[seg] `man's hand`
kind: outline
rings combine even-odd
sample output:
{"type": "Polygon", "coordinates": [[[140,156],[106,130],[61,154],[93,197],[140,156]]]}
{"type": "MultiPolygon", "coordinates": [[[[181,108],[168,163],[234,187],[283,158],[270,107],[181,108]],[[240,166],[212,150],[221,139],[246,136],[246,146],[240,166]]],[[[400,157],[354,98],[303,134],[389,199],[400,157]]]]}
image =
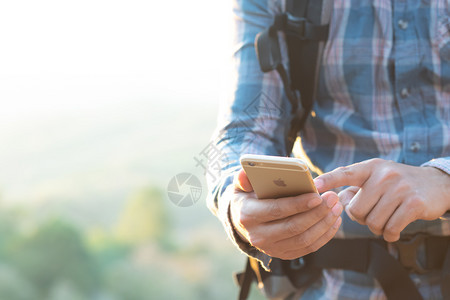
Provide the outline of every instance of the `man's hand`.
{"type": "Polygon", "coordinates": [[[315,193],[301,195],[294,197],[261,200],[257,198],[245,173],[241,171],[235,178],[235,184],[233,194],[233,198],[230,205],[231,216],[232,222],[241,238],[268,255],[288,260],[300,257],[317,250],[329,241],[336,233],[342,221],[340,216],[343,208],[336,193],[328,192],[321,196],[315,193]]]}
{"type": "Polygon", "coordinates": [[[361,224],[366,225],[375,235],[383,235],[384,239],[389,242],[397,241],[400,237],[400,232],[409,224],[417,219],[433,220],[442,216],[450,207],[450,175],[432,167],[416,167],[380,159],[372,159],[345,167],[341,167],[315,178],[315,183],[319,192],[324,192],[341,186],[350,186],[339,194],[340,199],[349,217],[361,224]]]}

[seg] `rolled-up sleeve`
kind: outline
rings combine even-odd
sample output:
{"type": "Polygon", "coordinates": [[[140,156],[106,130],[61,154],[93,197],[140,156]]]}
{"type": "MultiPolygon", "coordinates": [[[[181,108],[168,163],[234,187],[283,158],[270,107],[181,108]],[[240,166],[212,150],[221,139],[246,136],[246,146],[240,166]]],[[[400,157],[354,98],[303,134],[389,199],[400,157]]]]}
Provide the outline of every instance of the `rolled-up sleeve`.
{"type": "MultiPolygon", "coordinates": [[[[271,258],[246,243],[240,240],[235,231],[230,220],[230,202],[233,196],[233,177],[241,168],[239,162],[240,156],[245,153],[275,155],[286,155],[285,144],[291,118],[291,108],[279,76],[275,71],[264,73],[260,70],[254,45],[255,38],[257,34],[272,24],[275,15],[282,10],[280,1],[235,1],[233,10],[234,14],[234,28],[232,70],[228,88],[219,109],[218,125],[211,143],[219,154],[209,161],[207,176],[209,191],[207,202],[209,209],[217,216],[224,226],[229,237],[240,250],[260,260],[267,269],[271,258]]],[[[283,57],[287,58],[285,43],[280,35],[283,57]]]]}
{"type": "Polygon", "coordinates": [[[423,166],[434,167],[439,169],[444,172],[450,175],[450,157],[444,157],[440,158],[436,158],[425,163],[420,166],[423,166]]]}

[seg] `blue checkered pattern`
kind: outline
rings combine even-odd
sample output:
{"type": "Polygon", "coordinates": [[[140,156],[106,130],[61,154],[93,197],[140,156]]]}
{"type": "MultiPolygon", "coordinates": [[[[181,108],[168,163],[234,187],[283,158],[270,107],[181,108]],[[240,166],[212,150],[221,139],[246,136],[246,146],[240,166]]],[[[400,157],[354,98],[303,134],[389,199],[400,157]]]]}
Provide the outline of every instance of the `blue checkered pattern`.
{"type": "MultiPolygon", "coordinates": [[[[432,166],[450,174],[450,1],[442,0],[335,0],[333,6],[329,40],[324,47],[314,111],[301,135],[302,145],[311,162],[325,173],[337,167],[376,157],[416,166],[432,166]]],[[[284,93],[281,81],[276,72],[261,73],[254,49],[255,35],[272,24],[274,16],[284,10],[284,1],[235,1],[234,75],[226,102],[222,104],[214,145],[223,154],[214,171],[209,172],[210,195],[207,204],[224,224],[230,238],[244,252],[261,260],[266,267],[270,269],[270,257],[239,241],[229,221],[229,197],[226,189],[232,182],[233,175],[239,168],[238,158],[244,153],[285,155],[285,141],[290,121],[290,105],[284,93]]],[[[384,295],[376,282],[364,275],[346,271],[326,270],[321,282],[309,288],[302,296],[307,299],[385,299],[384,295]]],[[[450,221],[445,218],[433,221],[417,221],[409,225],[403,233],[427,232],[436,235],[450,235],[450,221]]],[[[415,275],[415,281],[426,299],[440,299],[439,274],[415,275]]],[[[374,237],[367,227],[357,224],[343,214],[343,224],[337,234],[338,238],[374,237]]],[[[284,45],[282,51],[287,59],[286,49],[284,45]]]]}

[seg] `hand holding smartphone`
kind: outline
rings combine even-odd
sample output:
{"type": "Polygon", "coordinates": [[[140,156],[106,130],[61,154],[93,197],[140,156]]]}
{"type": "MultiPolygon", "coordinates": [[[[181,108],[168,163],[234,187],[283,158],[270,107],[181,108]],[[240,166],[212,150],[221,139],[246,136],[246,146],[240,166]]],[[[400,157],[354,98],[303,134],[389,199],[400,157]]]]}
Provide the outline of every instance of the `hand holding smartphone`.
{"type": "Polygon", "coordinates": [[[342,221],[340,217],[343,208],[336,193],[329,191],[322,195],[318,194],[306,164],[301,160],[293,158],[258,155],[242,155],[241,162],[243,169],[237,175],[236,185],[230,187],[230,215],[232,224],[243,241],[247,242],[268,255],[286,260],[294,259],[308,254],[326,244],[336,233],[342,221]],[[256,194],[244,192],[250,190],[247,179],[251,184],[256,194]]]}
{"type": "Polygon", "coordinates": [[[299,159],[295,158],[263,155],[246,154],[241,157],[240,162],[256,194],[259,199],[278,198],[288,197],[308,193],[318,193],[306,163],[299,159]]]}

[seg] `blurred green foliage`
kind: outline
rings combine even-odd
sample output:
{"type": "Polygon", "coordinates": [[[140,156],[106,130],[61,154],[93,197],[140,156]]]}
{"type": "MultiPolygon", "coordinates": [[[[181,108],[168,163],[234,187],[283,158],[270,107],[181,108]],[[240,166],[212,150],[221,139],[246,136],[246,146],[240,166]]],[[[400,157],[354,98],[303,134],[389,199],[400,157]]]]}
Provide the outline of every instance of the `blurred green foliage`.
{"type": "MultiPolygon", "coordinates": [[[[40,218],[33,218],[33,211],[0,206],[0,300],[137,300],[160,299],[236,299],[237,289],[231,282],[231,272],[237,270],[235,266],[243,266],[243,260],[236,262],[236,256],[222,249],[221,243],[228,243],[222,236],[211,238],[212,231],[206,228],[189,237],[189,243],[181,243],[175,236],[173,224],[162,193],[156,188],[146,188],[132,195],[128,200],[115,225],[109,230],[84,226],[71,222],[66,218],[55,216],[40,218]]],[[[256,299],[254,292],[251,299],[256,299]]]]}
{"type": "Polygon", "coordinates": [[[99,282],[99,275],[95,266],[95,259],[83,243],[81,235],[76,228],[60,220],[49,220],[43,224],[32,234],[28,236],[19,236],[8,249],[7,256],[13,265],[33,286],[37,287],[42,297],[49,295],[50,290],[57,281],[68,281],[78,290],[83,294],[88,295],[94,291],[99,282]]]}
{"type": "Polygon", "coordinates": [[[169,215],[164,204],[160,199],[163,199],[161,191],[156,188],[152,187],[138,192],[126,203],[128,203],[119,221],[116,231],[117,239],[122,242],[133,245],[139,244],[151,240],[158,242],[163,241],[170,229],[169,215]]]}

